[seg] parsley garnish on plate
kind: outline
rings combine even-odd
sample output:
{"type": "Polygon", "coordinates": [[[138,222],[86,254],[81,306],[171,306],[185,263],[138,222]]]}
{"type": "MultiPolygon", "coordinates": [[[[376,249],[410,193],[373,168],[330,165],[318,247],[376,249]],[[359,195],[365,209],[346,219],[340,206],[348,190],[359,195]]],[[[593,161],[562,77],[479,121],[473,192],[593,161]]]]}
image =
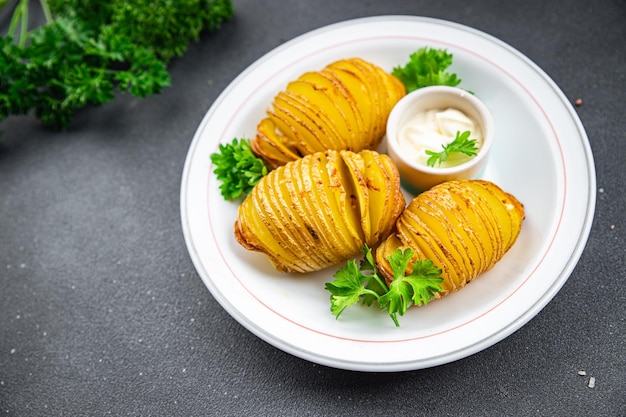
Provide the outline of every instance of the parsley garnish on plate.
{"type": "Polygon", "coordinates": [[[335,280],[325,284],[325,288],[330,292],[331,312],[337,319],[346,308],[361,301],[365,305],[371,305],[375,302],[387,312],[398,328],[399,326],[398,315],[403,316],[411,305],[425,305],[434,298],[436,293],[441,291],[441,270],[435,266],[431,260],[418,260],[413,263],[411,273],[405,274],[414,253],[409,247],[404,250],[399,248],[388,257],[394,274],[392,282],[388,285],[376,270],[372,249],[366,245],[363,249],[364,256],[359,268],[355,260],[351,260],[334,275],[335,280]]]}
{"type": "Polygon", "coordinates": [[[248,139],[239,139],[235,138],[229,143],[219,145],[219,151],[210,155],[211,161],[215,166],[214,172],[216,175],[217,179],[221,181],[220,190],[223,197],[227,200],[233,200],[243,195],[247,195],[263,176],[267,175],[268,170],[264,162],[253,153],[248,139]]]}
{"type": "Polygon", "coordinates": [[[403,66],[397,66],[393,68],[392,74],[400,80],[405,86],[408,93],[423,87],[436,85],[457,86],[461,81],[455,73],[449,73],[445,71],[452,63],[453,56],[445,50],[426,47],[424,47],[409,55],[410,61],[403,66]]]}

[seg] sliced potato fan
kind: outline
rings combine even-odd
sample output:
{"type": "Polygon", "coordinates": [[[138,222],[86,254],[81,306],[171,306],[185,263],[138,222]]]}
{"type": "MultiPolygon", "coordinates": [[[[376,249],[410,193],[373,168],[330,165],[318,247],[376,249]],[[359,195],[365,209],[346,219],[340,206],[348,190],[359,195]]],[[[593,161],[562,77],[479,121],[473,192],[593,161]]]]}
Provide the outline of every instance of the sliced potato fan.
{"type": "Polygon", "coordinates": [[[387,257],[398,248],[411,248],[415,253],[413,260],[420,259],[429,259],[442,270],[442,290],[439,295],[443,295],[459,290],[479,275],[493,267],[513,245],[519,235],[524,217],[524,208],[518,200],[493,183],[481,180],[460,180],[443,183],[417,196],[402,213],[396,223],[397,231],[388,237],[376,250],[376,263],[379,270],[389,282],[394,276],[387,257]]]}
{"type": "Polygon", "coordinates": [[[336,61],[320,71],[306,73],[288,84],[285,89],[276,95],[266,117],[257,125],[257,134],[251,143],[253,151],[266,162],[269,167],[274,168],[303,156],[327,150],[348,150],[356,152],[366,149],[375,149],[380,143],[384,135],[386,122],[391,109],[406,93],[404,85],[396,78],[377,66],[359,58],[353,58],[336,61]]]}
{"type": "Polygon", "coordinates": [[[247,249],[265,253],[277,270],[285,272],[311,272],[335,265],[358,256],[365,244],[374,247],[390,233],[406,202],[400,188],[400,178],[396,167],[387,156],[368,150],[358,152],[328,150],[312,154],[288,163],[272,171],[257,184],[240,206],[235,224],[235,236],[238,242],[247,249]]]}

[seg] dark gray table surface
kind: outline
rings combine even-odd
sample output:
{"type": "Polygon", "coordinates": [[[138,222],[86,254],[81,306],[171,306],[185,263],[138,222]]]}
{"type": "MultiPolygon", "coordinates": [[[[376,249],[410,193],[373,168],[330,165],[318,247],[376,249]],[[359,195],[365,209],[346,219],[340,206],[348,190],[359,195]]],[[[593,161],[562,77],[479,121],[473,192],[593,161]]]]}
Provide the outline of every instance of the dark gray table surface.
{"type": "Polygon", "coordinates": [[[142,101],[125,95],[102,107],[80,111],[71,130],[61,133],[45,130],[33,117],[12,117],[0,125],[0,227],[0,416],[99,416],[303,415],[604,416],[626,415],[625,283],[626,127],[626,4],[623,0],[587,1],[483,1],[319,0],[314,2],[234,0],[235,17],[215,33],[206,35],[171,65],[173,87],[142,101]],[[533,60],[557,83],[569,100],[584,99],[576,109],[588,134],[597,170],[597,201],[595,217],[586,248],[570,278],[553,300],[529,323],[499,343],[470,357],[429,369],[379,374],[332,369],[294,357],[259,339],[230,317],[205,287],[190,260],[182,234],[179,204],[181,174],[188,147],[204,114],[223,89],[249,64],[293,37],[328,24],[358,17],[399,14],[435,17],[468,25],[501,39],[533,60]]]}

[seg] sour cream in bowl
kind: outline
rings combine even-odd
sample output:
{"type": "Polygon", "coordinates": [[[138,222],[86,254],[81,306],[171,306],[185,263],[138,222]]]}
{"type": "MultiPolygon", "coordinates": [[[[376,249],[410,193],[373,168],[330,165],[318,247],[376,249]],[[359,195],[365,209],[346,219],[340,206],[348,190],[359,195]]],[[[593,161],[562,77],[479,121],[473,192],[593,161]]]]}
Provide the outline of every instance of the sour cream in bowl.
{"type": "Polygon", "coordinates": [[[403,185],[411,192],[418,193],[443,182],[458,179],[478,178],[486,166],[494,135],[494,124],[491,114],[483,102],[471,93],[457,87],[441,86],[432,86],[418,89],[408,94],[398,102],[391,112],[387,121],[386,140],[387,152],[398,167],[403,185]],[[466,152],[443,152],[446,146],[449,150],[456,138],[456,144],[463,144],[456,149],[462,149],[466,152]]]}

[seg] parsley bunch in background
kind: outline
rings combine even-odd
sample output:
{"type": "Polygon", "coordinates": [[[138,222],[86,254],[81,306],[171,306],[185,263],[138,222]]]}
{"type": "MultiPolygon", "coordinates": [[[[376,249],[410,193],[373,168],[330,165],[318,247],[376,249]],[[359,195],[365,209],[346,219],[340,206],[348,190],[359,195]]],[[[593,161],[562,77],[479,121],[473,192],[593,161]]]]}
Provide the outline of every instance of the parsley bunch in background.
{"type": "Polygon", "coordinates": [[[184,54],[190,42],[198,40],[202,31],[216,29],[235,12],[230,0],[39,0],[46,20],[40,27],[28,28],[29,0],[12,1],[0,0],[0,8],[15,6],[7,35],[0,37],[0,122],[11,115],[23,115],[33,111],[44,125],[57,129],[69,128],[76,111],[88,105],[96,106],[113,100],[117,91],[126,92],[140,98],[161,92],[163,88],[170,85],[170,77],[167,66],[171,59],[184,54]]]}

